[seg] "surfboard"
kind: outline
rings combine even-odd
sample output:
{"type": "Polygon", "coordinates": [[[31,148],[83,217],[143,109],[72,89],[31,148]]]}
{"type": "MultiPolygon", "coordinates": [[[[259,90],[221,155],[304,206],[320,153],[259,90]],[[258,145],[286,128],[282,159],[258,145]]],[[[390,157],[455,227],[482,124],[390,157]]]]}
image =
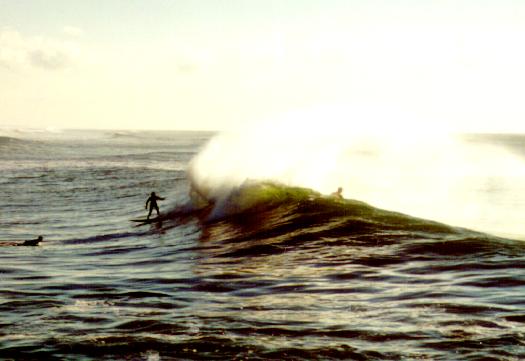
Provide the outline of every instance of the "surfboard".
{"type": "Polygon", "coordinates": [[[39,246],[43,243],[39,242],[35,244],[28,243],[30,244],[25,244],[26,240],[18,240],[12,241],[4,240],[0,240],[0,247],[9,246],[39,246]]]}
{"type": "Polygon", "coordinates": [[[162,219],[158,217],[154,217],[156,218],[149,218],[151,219],[144,218],[136,219],[132,219],[129,221],[140,223],[152,223],[162,221],[162,219]]]}
{"type": "Polygon", "coordinates": [[[16,246],[21,244],[25,241],[21,240],[12,241],[4,240],[0,240],[0,247],[7,246],[16,246]]]}

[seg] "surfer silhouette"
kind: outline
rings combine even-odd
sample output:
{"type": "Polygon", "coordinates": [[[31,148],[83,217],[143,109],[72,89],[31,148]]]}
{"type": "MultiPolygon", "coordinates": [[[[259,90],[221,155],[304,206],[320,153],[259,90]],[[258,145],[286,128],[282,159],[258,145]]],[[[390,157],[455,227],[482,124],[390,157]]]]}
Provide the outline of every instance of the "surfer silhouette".
{"type": "Polygon", "coordinates": [[[165,198],[160,197],[155,194],[155,192],[152,192],[149,198],[147,199],[145,209],[147,209],[148,208],[148,204],[149,202],[149,212],[147,218],[148,219],[149,219],[152,213],[153,209],[155,209],[157,213],[157,217],[158,216],[160,215],[159,208],[157,202],[157,200],[164,200],[165,198]]]}
{"type": "Polygon", "coordinates": [[[38,238],[36,239],[30,240],[26,240],[21,244],[18,245],[20,246],[38,246],[40,242],[44,241],[42,236],[38,236],[38,238]]]}
{"type": "Polygon", "coordinates": [[[336,198],[339,199],[343,199],[342,193],[343,189],[342,187],[338,187],[337,191],[332,193],[331,196],[336,198]]]}

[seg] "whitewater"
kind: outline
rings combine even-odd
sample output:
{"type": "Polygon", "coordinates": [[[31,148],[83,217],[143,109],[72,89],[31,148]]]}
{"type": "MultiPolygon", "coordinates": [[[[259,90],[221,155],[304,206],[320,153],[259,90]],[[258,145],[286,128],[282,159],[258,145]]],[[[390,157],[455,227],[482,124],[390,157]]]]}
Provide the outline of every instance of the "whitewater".
{"type": "Polygon", "coordinates": [[[326,122],[322,129],[310,122],[290,123],[280,120],[225,133],[61,130],[47,131],[4,129],[0,134],[0,359],[94,360],[197,360],[201,359],[296,360],[518,360],[525,357],[525,242],[525,231],[520,218],[525,207],[524,190],[525,135],[451,134],[445,131],[387,126],[381,129],[363,119],[368,128],[326,122]],[[159,202],[162,222],[140,225],[129,220],[147,215],[144,204],[151,191],[167,199],[159,202]],[[44,242],[39,247],[14,247],[20,241],[44,235],[44,242]],[[344,200],[329,196],[339,186],[343,187],[344,200]]]}

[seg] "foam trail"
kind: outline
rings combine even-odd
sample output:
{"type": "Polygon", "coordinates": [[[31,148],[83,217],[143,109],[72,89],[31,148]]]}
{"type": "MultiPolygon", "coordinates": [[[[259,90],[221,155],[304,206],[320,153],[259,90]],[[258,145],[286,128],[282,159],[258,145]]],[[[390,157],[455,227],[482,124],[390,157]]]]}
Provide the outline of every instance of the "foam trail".
{"type": "Polygon", "coordinates": [[[525,235],[525,229],[517,219],[525,210],[525,198],[506,204],[511,194],[523,194],[521,187],[525,178],[525,164],[522,159],[500,148],[484,144],[468,144],[450,134],[447,129],[428,129],[419,124],[417,120],[398,112],[356,108],[332,107],[292,113],[269,121],[261,122],[216,136],[191,163],[189,173],[194,187],[207,198],[219,201],[226,199],[229,193],[247,179],[272,180],[287,184],[308,187],[323,193],[331,193],[339,186],[344,187],[344,197],[367,202],[375,206],[478,230],[502,234],[525,235]]]}

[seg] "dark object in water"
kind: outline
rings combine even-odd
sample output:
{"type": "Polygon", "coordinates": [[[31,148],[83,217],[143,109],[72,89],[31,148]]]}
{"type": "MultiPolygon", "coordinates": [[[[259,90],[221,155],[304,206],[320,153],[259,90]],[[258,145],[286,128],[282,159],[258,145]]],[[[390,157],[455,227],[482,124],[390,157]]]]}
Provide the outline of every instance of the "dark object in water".
{"type": "Polygon", "coordinates": [[[38,236],[38,238],[33,240],[26,240],[21,244],[18,245],[20,246],[38,246],[40,242],[44,241],[42,236],[38,236]]]}
{"type": "Polygon", "coordinates": [[[158,217],[149,219],[147,218],[133,219],[129,220],[132,222],[143,223],[150,223],[161,222],[162,220],[162,218],[161,217],[158,217]]]}

